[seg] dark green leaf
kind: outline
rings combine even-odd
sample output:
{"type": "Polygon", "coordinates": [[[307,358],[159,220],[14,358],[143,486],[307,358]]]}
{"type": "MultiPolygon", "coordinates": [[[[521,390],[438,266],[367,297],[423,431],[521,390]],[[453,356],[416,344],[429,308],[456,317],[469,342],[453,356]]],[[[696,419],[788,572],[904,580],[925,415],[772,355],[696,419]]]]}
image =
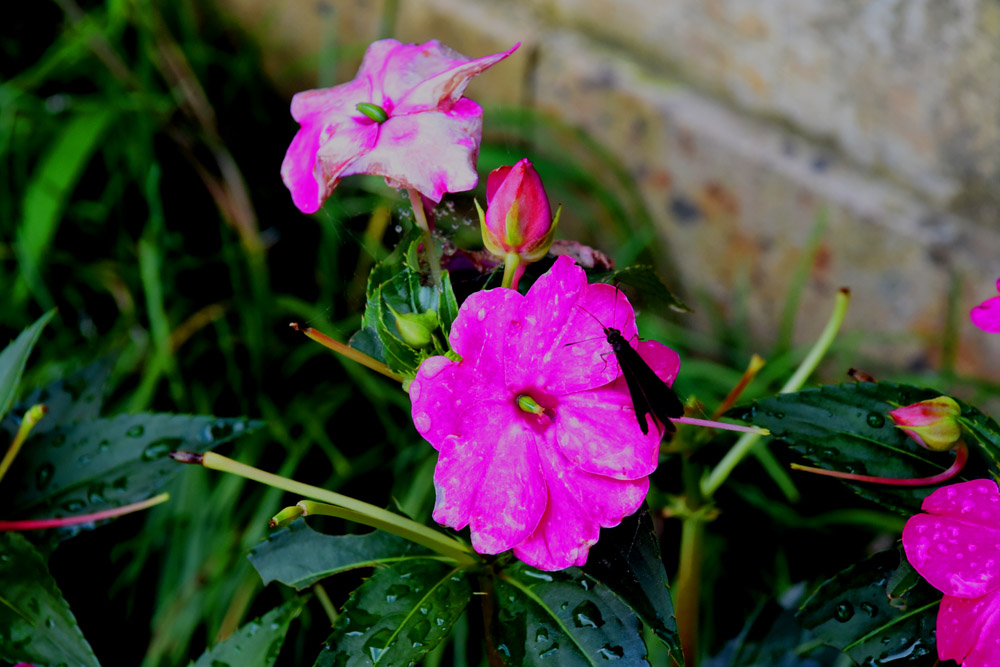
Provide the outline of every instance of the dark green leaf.
{"type": "Polygon", "coordinates": [[[44,327],[54,315],[56,311],[49,311],[21,333],[17,338],[0,353],[0,420],[2,420],[13,404],[17,394],[21,378],[28,358],[44,327]]]}
{"type": "Polygon", "coordinates": [[[13,436],[19,428],[21,417],[31,407],[38,404],[45,404],[47,408],[46,414],[32,430],[32,434],[36,435],[50,431],[57,427],[98,418],[103,401],[105,386],[112,367],[112,359],[108,358],[95,363],[32,392],[25,398],[17,403],[2,424],[2,430],[6,431],[9,437],[13,436]]]}
{"type": "Polygon", "coordinates": [[[50,574],[43,558],[24,537],[16,533],[0,533],[0,658],[13,662],[24,662],[37,665],[49,665],[70,664],[88,667],[99,665],[90,646],[83,636],[68,605],[50,574]]]}
{"type": "Polygon", "coordinates": [[[858,663],[885,666],[916,666],[936,664],[937,654],[934,639],[937,613],[942,594],[922,580],[907,589],[899,587],[895,574],[905,560],[898,549],[878,553],[868,559],[845,570],[823,584],[806,602],[796,617],[802,626],[813,631],[826,642],[842,650],[858,663]],[[888,590],[891,582],[894,590],[888,590]]]}
{"type": "MultiPolygon", "coordinates": [[[[865,475],[899,479],[929,477],[948,469],[955,454],[932,452],[923,448],[894,425],[888,413],[891,409],[941,395],[932,390],[887,383],[858,383],[823,387],[761,399],[745,407],[732,410],[729,415],[769,429],[775,438],[788,444],[817,467],[865,475]]],[[[908,516],[919,511],[921,502],[935,487],[899,487],[844,481],[859,495],[908,516]]]]}
{"type": "Polygon", "coordinates": [[[465,609],[471,598],[471,587],[466,573],[435,560],[423,559],[398,563],[376,569],[372,577],[352,594],[335,624],[333,631],[316,662],[317,667],[345,667],[377,665],[393,666],[414,664],[446,637],[451,627],[465,609]]]}
{"type": "Polygon", "coordinates": [[[152,495],[183,467],[166,456],[172,450],[179,449],[202,452],[259,427],[261,423],[239,418],[230,419],[202,416],[159,414],[135,414],[71,424],[30,437],[0,489],[0,504],[17,518],[58,517],[90,513],[144,500],[152,495]]]}
{"type": "Polygon", "coordinates": [[[262,617],[246,623],[227,639],[215,645],[204,653],[193,663],[191,667],[267,667],[274,664],[282,647],[290,623],[299,615],[305,602],[305,598],[295,598],[267,613],[262,617]]]}
{"type": "Polygon", "coordinates": [[[591,548],[587,563],[582,569],[587,574],[609,587],[648,625],[670,650],[672,656],[683,664],[679,641],[667,576],[660,554],[657,536],[647,509],[643,509],[626,518],[615,528],[601,530],[600,540],[591,548]]]}
{"type": "Polygon", "coordinates": [[[646,265],[636,265],[595,275],[596,280],[607,283],[617,283],[634,287],[644,298],[676,311],[685,312],[692,311],[686,304],[670,291],[655,272],[652,266],[646,265]]]}
{"type": "Polygon", "coordinates": [[[520,666],[583,665],[596,665],[611,661],[629,665],[648,664],[646,647],[641,638],[639,618],[626,606],[610,588],[577,568],[554,572],[543,572],[517,562],[494,580],[495,591],[494,606],[490,626],[493,646],[507,664],[520,666]]]}
{"type": "Polygon", "coordinates": [[[248,558],[261,577],[265,585],[275,580],[300,590],[327,576],[352,569],[416,558],[426,558],[429,551],[409,541],[382,531],[361,535],[330,536],[315,531],[303,520],[297,520],[288,526],[271,534],[265,541],[251,549],[248,558]]]}

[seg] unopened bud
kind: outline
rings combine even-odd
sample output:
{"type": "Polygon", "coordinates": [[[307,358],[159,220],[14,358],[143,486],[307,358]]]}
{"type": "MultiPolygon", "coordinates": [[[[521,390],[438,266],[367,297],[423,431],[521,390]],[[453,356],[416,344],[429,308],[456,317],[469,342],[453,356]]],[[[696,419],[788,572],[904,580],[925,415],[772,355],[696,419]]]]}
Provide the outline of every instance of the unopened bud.
{"type": "Polygon", "coordinates": [[[493,255],[505,258],[511,254],[516,254],[525,262],[534,262],[545,256],[552,244],[559,216],[559,210],[553,218],[542,180],[528,159],[522,159],[514,165],[501,167],[490,173],[487,182],[487,209],[484,213],[476,201],[485,248],[493,255]]]}
{"type": "Polygon", "coordinates": [[[941,396],[888,411],[897,427],[903,430],[923,447],[933,451],[946,451],[952,449],[961,438],[961,428],[957,419],[962,411],[959,406],[951,397],[941,396]]]}
{"type": "Polygon", "coordinates": [[[303,516],[304,512],[302,508],[297,505],[294,505],[289,507],[284,508],[269,521],[269,526],[272,528],[276,528],[284,526],[303,516]]]}
{"type": "Polygon", "coordinates": [[[398,313],[390,308],[395,317],[397,329],[404,342],[415,348],[421,348],[427,346],[431,341],[433,332],[438,326],[439,322],[437,312],[432,310],[421,313],[398,313]]]}

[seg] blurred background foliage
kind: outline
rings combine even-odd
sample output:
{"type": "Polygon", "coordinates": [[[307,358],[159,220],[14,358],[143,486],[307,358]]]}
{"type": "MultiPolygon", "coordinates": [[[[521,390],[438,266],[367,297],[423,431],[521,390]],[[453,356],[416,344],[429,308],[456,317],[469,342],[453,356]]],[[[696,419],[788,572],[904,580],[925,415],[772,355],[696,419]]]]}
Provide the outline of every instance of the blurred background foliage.
{"type": "MultiPolygon", "coordinates": [[[[434,453],[411,428],[408,397],[395,385],[333,355],[288,328],[289,321],[305,322],[345,341],[359,325],[368,268],[391,248],[407,221],[403,198],[372,178],[349,178],[321,212],[310,219],[298,213],[280,179],[278,167],[296,127],[283,100],[263,77],[255,47],[204,2],[54,1],[8,4],[0,44],[0,336],[9,339],[51,307],[59,308],[29,365],[25,386],[36,386],[104,357],[115,359],[109,413],[151,410],[264,418],[268,426],[225,452],[250,463],[379,504],[396,503],[420,520],[430,520],[434,453]]],[[[190,470],[176,478],[168,504],[81,536],[57,549],[50,565],[96,654],[109,665],[179,665],[290,594],[274,586],[264,590],[243,554],[265,535],[268,518],[295,498],[208,471],[190,470]]],[[[709,651],[735,635],[756,607],[799,581],[814,583],[856,560],[875,542],[890,543],[901,522],[860,502],[834,482],[814,482],[825,494],[793,505],[800,494],[771,461],[770,468],[748,463],[719,498],[722,516],[711,528],[712,560],[704,567],[709,651]],[[744,536],[754,540],[753,550],[738,547],[744,536]]],[[[504,107],[486,110],[486,137],[479,166],[483,173],[528,155],[542,174],[553,203],[564,203],[560,237],[590,242],[623,264],[656,262],[662,249],[640,195],[610,155],[575,129],[526,110],[504,107]]],[[[683,316],[645,309],[642,333],[676,347],[685,358],[677,389],[714,407],[736,382],[752,352],[774,353],[747,397],[774,391],[803,353],[788,344],[799,305],[792,280],[788,316],[777,346],[747,339],[737,307],[718,315],[715,336],[694,335],[683,328],[683,316]]],[[[283,664],[308,664],[328,632],[329,621],[318,601],[311,601],[282,653],[283,664]]],[[[462,245],[477,246],[470,194],[451,198],[438,219],[462,245]]],[[[456,628],[455,641],[432,654],[427,664],[467,664],[466,656],[478,656],[474,612],[456,628]]],[[[676,567],[677,526],[660,520],[668,572],[676,567]]],[[[359,578],[343,575],[326,584],[333,602],[340,605],[359,578]]],[[[679,489],[677,464],[667,462],[653,479],[660,489],[679,489]]],[[[846,370],[852,356],[849,339],[838,348],[832,367],[846,370]]],[[[717,460],[729,441],[722,437],[696,455],[717,460]]],[[[653,492],[654,511],[672,502],[663,492],[653,492]]],[[[330,531],[354,530],[332,520],[320,526],[330,531]]],[[[660,264],[658,268],[673,289],[671,268],[660,264]]],[[[693,295],[692,306],[713,308],[693,295]]],[[[338,46],[352,54],[365,45],[338,46]]]]}

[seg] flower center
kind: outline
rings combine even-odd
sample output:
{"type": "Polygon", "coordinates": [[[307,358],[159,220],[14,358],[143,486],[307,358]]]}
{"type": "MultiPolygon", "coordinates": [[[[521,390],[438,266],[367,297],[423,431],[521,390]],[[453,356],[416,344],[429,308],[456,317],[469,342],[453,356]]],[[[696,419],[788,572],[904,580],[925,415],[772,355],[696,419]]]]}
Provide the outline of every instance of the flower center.
{"type": "Polygon", "coordinates": [[[545,408],[539,404],[536,400],[529,395],[525,394],[521,394],[516,397],[516,402],[518,406],[522,411],[537,415],[544,414],[545,408]]]}
{"type": "Polygon", "coordinates": [[[362,102],[356,105],[356,109],[364,115],[377,123],[382,123],[389,119],[388,113],[381,106],[371,103],[362,102]]]}

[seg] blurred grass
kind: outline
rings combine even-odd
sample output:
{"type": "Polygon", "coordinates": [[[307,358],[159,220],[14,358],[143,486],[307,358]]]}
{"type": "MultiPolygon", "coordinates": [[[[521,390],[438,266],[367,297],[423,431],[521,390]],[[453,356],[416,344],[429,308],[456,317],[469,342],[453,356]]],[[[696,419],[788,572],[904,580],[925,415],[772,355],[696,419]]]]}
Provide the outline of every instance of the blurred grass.
{"type": "MultiPolygon", "coordinates": [[[[398,237],[403,199],[374,178],[350,178],[318,215],[307,219],[294,208],[277,172],[295,127],[282,100],[264,82],[255,48],[199,2],[151,3],[58,1],[10,5],[0,51],[0,334],[11,337],[53,305],[59,309],[28,369],[27,385],[42,383],[104,355],[116,356],[109,412],[153,410],[256,416],[268,422],[265,432],[234,445],[235,458],[378,503],[395,503],[419,520],[428,520],[433,502],[433,455],[410,425],[408,399],[397,386],[337,358],[288,329],[288,321],[304,321],[344,340],[358,327],[366,272],[398,237]]],[[[274,587],[264,590],[242,553],[265,534],[267,518],[298,499],[206,471],[192,470],[178,477],[169,503],[132,522],[118,522],[59,548],[52,566],[97,654],[148,667],[184,664],[211,643],[290,593],[274,587]]],[[[529,111],[506,107],[486,112],[487,139],[479,161],[483,173],[528,155],[542,174],[553,202],[564,204],[562,238],[580,237],[625,263],[655,263],[672,289],[682,290],[648,210],[625,169],[584,133],[529,111]]],[[[713,527],[719,553],[749,538],[760,554],[731,568],[708,568],[708,589],[727,590],[736,616],[793,581],[827,576],[826,563],[805,564],[801,545],[820,538],[832,522],[859,526],[858,549],[891,525],[831,490],[844,512],[818,515],[814,505],[791,510],[764,471],[749,463],[719,505],[741,520],[713,527]],[[746,533],[765,514],[767,535],[746,533]]],[[[711,336],[686,328],[682,316],[642,315],[642,335],[670,343],[685,359],[677,386],[682,396],[694,395],[712,409],[737,381],[751,352],[772,353],[746,398],[775,391],[804,353],[790,343],[800,297],[793,287],[787,296],[777,347],[752,340],[741,318],[741,297],[721,305],[700,297],[689,301],[714,316],[711,336]]],[[[288,665],[309,663],[329,626],[319,603],[311,603],[283,654],[288,665]]],[[[462,664],[479,649],[470,620],[462,620],[456,643],[433,653],[432,664],[462,664]]],[[[902,379],[986,394],[999,388],[987,382],[924,373],[902,379]]],[[[857,341],[843,336],[833,352],[833,381],[849,365],[857,341]]],[[[341,53],[355,53],[363,44],[329,44],[317,69],[326,78],[341,53]]],[[[341,576],[324,585],[338,605],[357,580],[341,576]]],[[[444,215],[462,222],[471,212],[471,196],[460,196],[444,215]]],[[[678,488],[675,466],[668,462],[654,478],[660,489],[678,488]]],[[[709,636],[732,636],[722,613],[709,636]]],[[[705,449],[709,461],[727,446],[725,436],[705,449]]],[[[670,564],[676,558],[667,526],[664,556],[670,564]]],[[[390,31],[395,14],[389,2],[383,24],[390,31]]],[[[811,255],[807,252],[797,275],[807,275],[811,255]]]]}

